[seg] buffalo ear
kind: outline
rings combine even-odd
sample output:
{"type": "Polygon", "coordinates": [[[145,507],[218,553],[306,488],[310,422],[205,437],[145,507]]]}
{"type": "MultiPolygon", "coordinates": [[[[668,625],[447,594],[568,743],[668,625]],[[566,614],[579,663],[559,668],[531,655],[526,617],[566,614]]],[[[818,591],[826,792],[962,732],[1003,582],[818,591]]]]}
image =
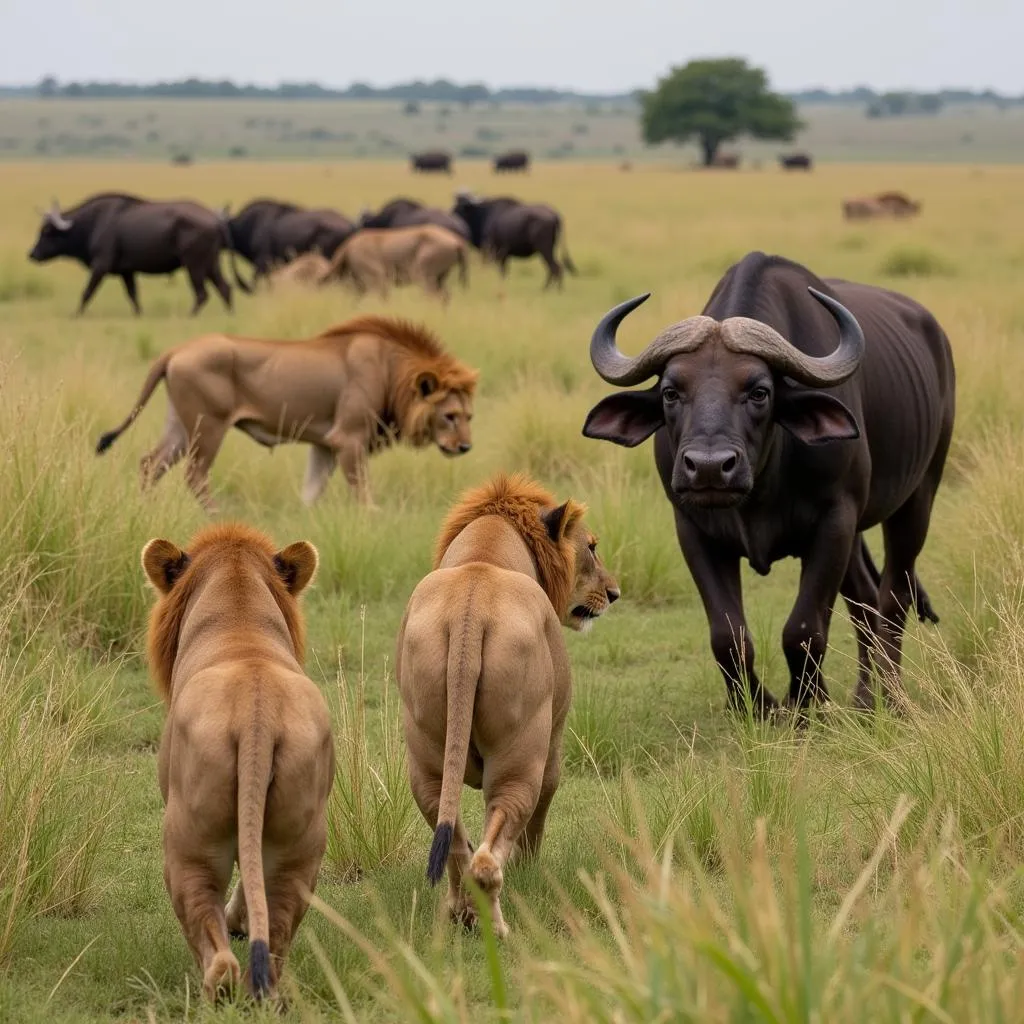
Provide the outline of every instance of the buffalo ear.
{"type": "Polygon", "coordinates": [[[318,554],[316,549],[310,542],[300,541],[288,546],[273,556],[273,563],[276,571],[290,594],[297,596],[306,588],[314,576],[318,566],[318,554]]]}
{"type": "Polygon", "coordinates": [[[603,399],[589,412],[582,431],[585,437],[605,440],[627,447],[638,446],[664,424],[663,405],[658,385],[644,391],[619,392],[603,399]]]}
{"type": "Polygon", "coordinates": [[[547,510],[540,514],[541,521],[544,525],[549,537],[553,542],[558,543],[563,539],[574,524],[578,522],[585,512],[584,506],[570,499],[563,504],[553,509],[547,510]]]}
{"type": "Polygon", "coordinates": [[[797,439],[806,444],[813,445],[842,440],[854,440],[860,437],[860,429],[856,420],[848,408],[838,399],[818,391],[806,391],[782,396],[776,407],[775,418],[778,423],[797,439]]]}
{"type": "Polygon", "coordinates": [[[415,381],[415,386],[421,397],[426,398],[430,396],[439,386],[437,375],[430,371],[423,371],[416,376],[415,381]]]}
{"type": "Polygon", "coordinates": [[[141,560],[144,571],[152,586],[161,594],[168,594],[189,565],[191,560],[189,555],[170,541],[163,539],[153,539],[146,544],[142,552],[141,560]]]}

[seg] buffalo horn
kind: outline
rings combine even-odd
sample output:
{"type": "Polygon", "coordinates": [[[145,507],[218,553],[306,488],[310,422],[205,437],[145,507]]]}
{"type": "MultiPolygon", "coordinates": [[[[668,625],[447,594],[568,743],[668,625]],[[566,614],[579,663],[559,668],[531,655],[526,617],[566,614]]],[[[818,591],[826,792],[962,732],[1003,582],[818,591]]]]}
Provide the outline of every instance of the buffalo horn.
{"type": "MultiPolygon", "coordinates": [[[[721,323],[723,343],[733,352],[754,355],[761,358],[775,369],[806,385],[819,387],[836,385],[849,378],[857,369],[863,356],[865,344],[863,333],[854,316],[836,300],[810,287],[809,292],[835,317],[840,329],[840,340],[837,349],[827,357],[812,357],[800,351],[771,327],[759,321],[743,317],[730,317],[721,323]]],[[[707,316],[694,316],[663,330],[639,356],[629,357],[620,352],[616,343],[616,331],[622,320],[649,297],[648,293],[626,301],[609,311],[597,326],[591,339],[590,354],[593,367],[606,382],[620,386],[634,386],[661,372],[666,362],[675,355],[695,350],[704,342],[716,321],[707,316]]]]}
{"type": "Polygon", "coordinates": [[[48,216],[52,224],[58,229],[62,231],[67,231],[72,226],[72,222],[64,217],[61,212],[59,204],[56,198],[54,198],[48,216]]]}
{"type": "Polygon", "coordinates": [[[620,386],[633,386],[660,372],[666,361],[674,355],[695,349],[702,343],[707,331],[715,322],[709,317],[695,316],[666,329],[637,357],[628,357],[619,351],[616,341],[616,332],[622,320],[651,296],[649,292],[621,303],[606,314],[596,328],[591,339],[590,354],[592,364],[597,372],[606,382],[620,386]]]}
{"type": "Polygon", "coordinates": [[[865,341],[862,329],[853,314],[835,299],[812,288],[808,288],[812,296],[832,314],[840,329],[840,339],[837,347],[830,355],[822,357],[809,356],[795,347],[771,327],[759,321],[741,317],[729,318],[722,324],[725,346],[734,352],[754,355],[763,359],[776,370],[805,385],[817,387],[825,387],[837,385],[848,379],[857,369],[865,351],[865,341]]]}

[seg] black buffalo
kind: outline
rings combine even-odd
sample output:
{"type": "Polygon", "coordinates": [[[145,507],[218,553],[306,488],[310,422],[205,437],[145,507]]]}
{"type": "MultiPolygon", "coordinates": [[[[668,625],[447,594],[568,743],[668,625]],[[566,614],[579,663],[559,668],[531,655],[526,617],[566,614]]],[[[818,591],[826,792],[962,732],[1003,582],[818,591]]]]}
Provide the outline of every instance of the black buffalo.
{"type": "Polygon", "coordinates": [[[108,193],[95,195],[63,213],[56,202],[44,216],[38,238],[28,258],[43,263],[59,256],[76,259],[90,269],[90,276],[80,300],[78,314],[83,312],[106,274],[120,275],[136,316],[142,313],[136,290],[135,274],[172,274],[179,268],[186,269],[196,298],[191,313],[195,315],[208,299],[206,282],[210,280],[230,310],[231,290],[220,269],[220,253],[225,244],[223,226],[215,212],[190,201],[149,201],[128,194],[108,193]]]}
{"type": "Polygon", "coordinates": [[[396,228],[432,224],[443,227],[469,241],[469,228],[461,218],[441,209],[426,207],[417,201],[405,198],[398,198],[391,201],[375,213],[367,210],[362,213],[358,227],[375,228],[396,228]]]}
{"type": "Polygon", "coordinates": [[[495,156],[493,160],[493,169],[495,173],[508,172],[525,172],[529,170],[530,156],[525,150],[512,150],[495,156]]]}
{"type": "Polygon", "coordinates": [[[782,168],[788,170],[792,169],[807,170],[812,170],[812,159],[810,155],[806,153],[793,153],[779,156],[779,161],[782,168]]]}
{"type": "Polygon", "coordinates": [[[552,207],[542,204],[525,204],[511,197],[478,198],[467,193],[459,193],[452,212],[468,225],[471,243],[487,257],[496,260],[503,277],[507,271],[508,258],[528,258],[539,253],[547,266],[548,274],[544,287],[548,288],[553,282],[562,287],[562,265],[574,275],[577,271],[562,238],[561,265],[554,255],[562,229],[561,217],[552,207]]]}
{"type": "Polygon", "coordinates": [[[440,150],[428,151],[410,155],[411,166],[412,172],[441,173],[452,174],[452,157],[450,153],[440,150]]]}
{"type": "Polygon", "coordinates": [[[828,695],[820,672],[836,595],[844,596],[857,632],[859,665],[856,705],[873,707],[872,667],[877,668],[884,697],[898,698],[902,636],[907,610],[915,602],[919,617],[938,621],[916,577],[915,563],[923,547],[953,428],[955,377],[949,340],[932,315],[912,299],[880,288],[816,276],[802,266],[779,257],[752,252],[725,273],[701,315],[668,327],[635,359],[620,354],[614,338],[619,322],[647,296],[625,302],[606,315],[591,338],[591,361],[607,382],[623,386],[658,378],[648,390],[617,393],[601,401],[588,415],[583,434],[633,447],[654,433],[656,466],[674,511],[678,540],[707,612],[713,652],[734,704],[744,704],[744,681],[754,710],[761,714],[776,704],[755,675],[753,646],[742,608],[740,558],[764,575],[779,558],[798,557],[802,565],[798,597],[781,637],[790,675],[789,703],[800,710],[828,695]],[[881,523],[887,557],[880,578],[868,551],[862,532],[881,523]]]}
{"type": "MultiPolygon", "coordinates": [[[[319,252],[329,259],[356,229],[354,224],[338,212],[328,209],[306,209],[295,204],[268,199],[258,199],[249,203],[233,217],[226,217],[225,221],[230,248],[250,262],[254,268],[253,285],[276,266],[289,262],[297,256],[309,252],[319,252]]],[[[248,292],[252,287],[243,281],[235,268],[234,273],[239,286],[248,292]]]]}

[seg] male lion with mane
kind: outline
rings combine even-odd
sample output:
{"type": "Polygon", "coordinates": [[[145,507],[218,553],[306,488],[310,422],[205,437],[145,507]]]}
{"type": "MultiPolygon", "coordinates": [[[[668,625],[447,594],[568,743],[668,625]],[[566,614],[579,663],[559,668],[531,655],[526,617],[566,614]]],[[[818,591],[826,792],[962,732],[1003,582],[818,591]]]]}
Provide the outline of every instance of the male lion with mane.
{"type": "Polygon", "coordinates": [[[302,493],[306,505],[317,501],[337,463],[362,504],[371,504],[366,468],[368,455],[394,441],[403,440],[418,448],[434,442],[445,455],[456,456],[470,451],[473,399],[478,373],[449,354],[425,327],[385,317],[361,316],[331,328],[315,337],[294,342],[209,334],[191,340],[158,356],[129,415],[120,426],[100,437],[96,451],[101,455],[131,426],[161,381],[165,380],[170,403],[162,440],[140,462],[143,487],[154,483],[187,453],[186,481],[202,504],[213,512],[207,475],[228,430],[235,427],[268,448],[293,440],[312,445],[302,493]]]}
{"type": "Polygon", "coordinates": [[[279,550],[260,532],[234,523],[200,530],[184,552],[168,540],[152,539],[141,553],[144,572],[160,596],[150,615],[147,648],[151,674],[168,709],[158,760],[160,788],[165,805],[163,835],[165,883],[186,938],[203,973],[203,991],[210,1000],[241,982],[240,966],[230,947],[229,932],[249,934],[248,987],[256,998],[272,997],[291,942],[306,909],[306,893],[314,888],[326,844],[326,807],[335,767],[330,717],[323,695],[303,671],[305,628],[297,598],[313,577],[317,564],[317,550],[304,541],[279,550]],[[236,859],[241,876],[226,912],[223,901],[236,859]]]}
{"type": "Polygon", "coordinates": [[[571,697],[570,663],[560,625],[584,632],[621,594],[596,553],[596,539],[583,522],[585,507],[571,500],[559,505],[549,493],[523,475],[501,476],[463,495],[444,521],[432,572],[415,587],[397,642],[396,678],[402,697],[411,786],[417,805],[435,832],[426,874],[434,885],[448,867],[449,881],[448,909],[453,918],[471,925],[476,914],[461,881],[467,871],[489,898],[495,934],[504,938],[508,932],[499,903],[504,867],[516,843],[525,855],[537,854],[548,809],[559,782],[562,732],[571,697]],[[462,784],[483,790],[486,805],[483,840],[474,854],[459,814],[462,784]]]}

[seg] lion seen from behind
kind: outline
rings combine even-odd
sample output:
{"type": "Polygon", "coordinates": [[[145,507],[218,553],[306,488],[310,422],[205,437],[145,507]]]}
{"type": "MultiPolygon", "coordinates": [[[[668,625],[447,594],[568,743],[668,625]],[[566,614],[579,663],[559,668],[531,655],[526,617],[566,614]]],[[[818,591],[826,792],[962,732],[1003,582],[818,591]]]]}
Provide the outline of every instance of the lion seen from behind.
{"type": "Polygon", "coordinates": [[[183,551],[169,540],[151,539],[142,552],[143,570],[159,596],[150,616],[147,647],[150,671],[168,710],[158,756],[159,783],[165,807],[163,822],[164,880],[182,930],[203,974],[203,993],[211,1000],[242,981],[240,966],[230,947],[229,932],[249,934],[250,953],[247,986],[256,998],[275,997],[279,974],[317,878],[326,843],[326,811],[335,765],[330,716],[323,695],[303,671],[305,628],[297,598],[315,574],[318,553],[308,542],[297,542],[279,551],[262,533],[240,524],[221,524],[200,531],[183,551]],[[236,860],[241,876],[226,911],[223,902],[236,860]]]}
{"type": "Polygon", "coordinates": [[[499,901],[504,867],[516,844],[526,855],[538,852],[548,810],[559,781],[562,734],[571,696],[570,665],[561,626],[583,631],[619,597],[619,588],[596,554],[596,539],[583,521],[585,507],[571,500],[561,503],[524,475],[501,476],[465,494],[451,510],[441,530],[434,570],[418,584],[409,602],[397,641],[396,676],[403,704],[403,727],[408,748],[411,789],[422,814],[435,831],[427,872],[433,884],[449,869],[448,909],[453,918],[471,923],[476,917],[462,880],[468,873],[488,897],[496,935],[508,934],[499,901]],[[485,818],[482,843],[473,853],[459,813],[462,784],[484,790],[485,818]]]}

